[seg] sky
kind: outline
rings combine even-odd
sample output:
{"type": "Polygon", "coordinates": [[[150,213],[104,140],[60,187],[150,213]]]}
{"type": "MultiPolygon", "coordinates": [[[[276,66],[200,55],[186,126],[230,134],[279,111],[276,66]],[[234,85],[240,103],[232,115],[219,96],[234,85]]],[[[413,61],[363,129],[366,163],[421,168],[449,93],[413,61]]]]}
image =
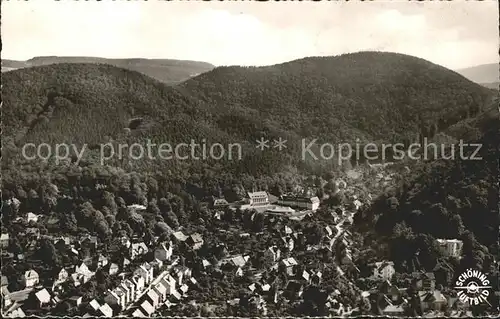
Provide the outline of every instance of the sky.
{"type": "Polygon", "coordinates": [[[453,69],[498,62],[499,37],[498,32],[498,4],[496,0],[474,1],[429,2],[387,1],[365,2],[234,2],[137,1],[115,1],[105,0],[100,2],[38,0],[34,1],[2,1],[2,59],[24,60],[37,56],[94,56],[110,58],[166,58],[203,61],[218,65],[270,65],[310,56],[338,55],[344,53],[370,50],[398,52],[417,56],[453,69]]]}

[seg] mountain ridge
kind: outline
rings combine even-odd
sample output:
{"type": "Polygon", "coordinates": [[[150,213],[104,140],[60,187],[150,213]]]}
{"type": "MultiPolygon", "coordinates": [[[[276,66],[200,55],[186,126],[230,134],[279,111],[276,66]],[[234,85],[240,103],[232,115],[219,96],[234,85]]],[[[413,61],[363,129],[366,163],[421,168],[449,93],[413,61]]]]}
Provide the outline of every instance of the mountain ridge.
{"type": "Polygon", "coordinates": [[[459,69],[455,71],[474,82],[478,83],[487,87],[492,88],[498,90],[498,85],[500,82],[500,74],[499,67],[500,67],[498,63],[490,63],[459,69]]]}
{"type": "Polygon", "coordinates": [[[191,77],[210,70],[215,66],[205,62],[187,60],[165,59],[129,58],[118,58],[116,59],[110,58],[75,56],[40,56],[24,61],[9,60],[2,59],[2,72],[12,71],[16,69],[63,63],[86,63],[109,64],[114,66],[128,69],[139,72],[154,78],[164,83],[171,84],[175,84],[183,81],[191,77]]]}
{"type": "MultiPolygon", "coordinates": [[[[4,136],[13,151],[25,142],[97,144],[111,141],[133,143],[151,137],[157,141],[177,143],[192,139],[242,144],[248,151],[247,157],[240,162],[230,163],[228,170],[254,170],[252,174],[277,171],[289,166],[301,167],[334,168],[332,161],[302,160],[300,156],[300,140],[319,138],[318,142],[336,143],[401,142],[408,144],[418,139],[421,134],[431,136],[463,119],[476,115],[492,93],[488,90],[447,69],[424,60],[404,55],[389,53],[366,52],[336,57],[307,58],[267,67],[220,67],[173,86],[169,86],[138,72],[103,64],[55,64],[22,69],[4,74],[4,115],[12,120],[4,124],[4,136]],[[269,152],[269,158],[256,151],[254,141],[263,137],[270,140],[282,138],[290,141],[286,153],[269,152]],[[145,122],[137,128],[129,128],[129,122],[140,117],[145,122]]],[[[146,169],[147,164],[137,162],[133,169],[146,169]]]]}

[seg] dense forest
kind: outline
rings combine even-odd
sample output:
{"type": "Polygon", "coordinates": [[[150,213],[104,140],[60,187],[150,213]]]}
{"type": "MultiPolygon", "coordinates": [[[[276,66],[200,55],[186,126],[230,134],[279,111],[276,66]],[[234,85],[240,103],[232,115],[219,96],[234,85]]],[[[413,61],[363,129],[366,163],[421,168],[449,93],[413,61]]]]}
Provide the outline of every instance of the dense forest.
{"type": "Polygon", "coordinates": [[[148,138],[154,143],[174,143],[206,140],[207,144],[217,142],[222,144],[239,143],[244,147],[242,161],[217,161],[111,160],[106,164],[122,167],[128,171],[171,171],[174,176],[188,177],[193,172],[202,173],[208,168],[215,173],[233,172],[237,174],[270,175],[292,169],[307,170],[316,174],[338,168],[336,161],[301,161],[300,138],[318,138],[318,142],[338,143],[351,142],[401,142],[408,144],[423,136],[431,137],[465,118],[473,118],[490,98],[492,92],[451,71],[421,59],[399,54],[366,52],[332,57],[303,59],[275,66],[254,68],[220,67],[173,87],[168,86],[136,72],[102,64],[55,64],[7,72],[3,78],[4,116],[10,120],[3,125],[5,155],[3,161],[8,167],[23,166],[23,160],[19,156],[20,147],[26,143],[73,143],[80,149],[84,143],[90,146],[82,164],[90,165],[96,162],[99,143],[144,143],[148,138]],[[255,149],[254,141],[262,137],[272,140],[280,137],[289,141],[285,152],[270,150],[263,155],[255,149]]]}
{"type": "Polygon", "coordinates": [[[327,140],[352,142],[357,138],[372,141],[410,142],[415,140],[420,133],[430,136],[463,119],[477,114],[490,95],[490,91],[445,68],[421,59],[396,53],[362,52],[332,57],[322,57],[306,58],[282,64],[265,67],[221,67],[193,78],[179,85],[188,92],[210,103],[218,112],[225,113],[229,107],[233,107],[232,120],[243,126],[257,116],[260,120],[304,136],[319,136],[327,140]]]}
{"type": "MultiPolygon", "coordinates": [[[[409,272],[424,268],[429,271],[439,266],[443,260],[439,260],[439,250],[433,243],[436,238],[458,238],[464,241],[464,258],[460,261],[458,273],[470,267],[482,269],[489,273],[496,273],[494,261],[499,252],[498,241],[499,218],[498,209],[498,161],[500,122],[497,108],[495,107],[477,117],[474,121],[467,120],[457,124],[453,129],[454,134],[462,133],[472,127],[480,137],[467,141],[482,145],[477,155],[481,160],[460,159],[452,160],[441,159],[420,163],[414,166],[414,170],[401,184],[377,199],[374,204],[357,216],[356,228],[367,233],[375,233],[381,242],[387,243],[390,255],[402,272],[409,272]]],[[[472,148],[464,152],[467,157],[476,149],[472,148]]]]}

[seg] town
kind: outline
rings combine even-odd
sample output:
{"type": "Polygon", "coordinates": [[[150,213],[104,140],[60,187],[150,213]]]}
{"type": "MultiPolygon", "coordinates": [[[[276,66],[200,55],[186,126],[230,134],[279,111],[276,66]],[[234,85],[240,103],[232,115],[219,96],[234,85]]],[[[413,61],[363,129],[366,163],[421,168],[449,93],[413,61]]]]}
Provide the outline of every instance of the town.
{"type": "MultiPolygon", "coordinates": [[[[113,239],[104,241],[97,235],[74,232],[70,235],[62,233],[57,218],[30,212],[16,218],[7,232],[2,228],[1,240],[2,254],[2,313],[9,318],[29,316],[60,315],[91,317],[218,316],[349,316],[364,315],[407,316],[415,311],[427,316],[472,316],[470,305],[460,299],[456,293],[442,284],[447,265],[441,265],[432,272],[415,271],[410,274],[398,274],[394,262],[385,256],[366,258],[367,239],[353,227],[358,216],[377,194],[367,192],[365,172],[352,170],[344,176],[333,181],[333,195],[323,195],[312,185],[298,186],[292,192],[276,196],[267,191],[253,190],[241,201],[229,202],[224,197],[212,197],[203,202],[205,214],[199,223],[180,225],[174,222],[158,222],[156,234],[145,233],[142,237],[126,227],[113,229],[113,239]],[[339,203],[334,197],[340,191],[345,199],[339,203]]],[[[371,190],[383,189],[398,177],[394,173],[372,166],[370,174],[371,190]]],[[[443,256],[457,260],[461,257],[463,242],[455,238],[443,238],[436,241],[443,256]]],[[[152,208],[142,204],[129,204],[125,209],[132,219],[148,214],[152,208]]],[[[19,199],[11,198],[6,204],[14,209],[19,205],[19,199]]],[[[454,278],[445,278],[450,287],[454,278]]]]}

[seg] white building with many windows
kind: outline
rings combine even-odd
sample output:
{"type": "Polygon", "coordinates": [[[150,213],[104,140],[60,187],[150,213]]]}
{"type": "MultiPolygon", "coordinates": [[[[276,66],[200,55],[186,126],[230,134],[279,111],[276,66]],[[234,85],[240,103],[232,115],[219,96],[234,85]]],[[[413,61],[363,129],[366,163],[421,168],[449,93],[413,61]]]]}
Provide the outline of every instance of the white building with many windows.
{"type": "Polygon", "coordinates": [[[264,191],[259,191],[257,192],[250,192],[248,193],[249,201],[249,205],[254,206],[262,206],[269,205],[270,203],[268,194],[264,191]]]}
{"type": "Polygon", "coordinates": [[[462,252],[463,243],[461,240],[453,239],[437,239],[437,242],[441,249],[441,250],[445,256],[450,257],[460,257],[462,252]]]}
{"type": "Polygon", "coordinates": [[[301,208],[314,211],[318,209],[320,204],[320,201],[318,197],[304,197],[298,196],[282,195],[278,200],[278,205],[288,206],[301,208]]]}

